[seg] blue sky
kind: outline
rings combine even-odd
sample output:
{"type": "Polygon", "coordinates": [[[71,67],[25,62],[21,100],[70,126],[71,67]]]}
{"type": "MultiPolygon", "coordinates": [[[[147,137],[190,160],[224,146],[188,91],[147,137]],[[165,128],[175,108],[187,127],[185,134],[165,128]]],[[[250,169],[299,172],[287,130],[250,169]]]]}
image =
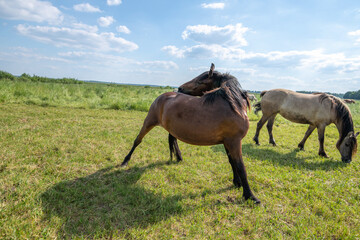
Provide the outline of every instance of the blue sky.
{"type": "Polygon", "coordinates": [[[24,73],[50,77],[72,77],[81,80],[93,80],[123,83],[177,86],[208,70],[213,61],[218,71],[228,72],[237,77],[243,88],[250,90],[265,90],[275,88],[285,88],[295,90],[327,91],[340,93],[360,89],[360,2],[347,0],[246,0],[203,1],[193,0],[172,1],[158,0],[61,0],[0,0],[0,69],[16,75],[24,73]]]}

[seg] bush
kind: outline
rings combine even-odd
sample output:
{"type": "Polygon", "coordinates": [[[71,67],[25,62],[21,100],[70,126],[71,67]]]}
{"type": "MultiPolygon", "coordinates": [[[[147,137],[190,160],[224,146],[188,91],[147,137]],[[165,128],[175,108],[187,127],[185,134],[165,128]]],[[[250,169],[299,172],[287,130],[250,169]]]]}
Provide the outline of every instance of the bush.
{"type": "Polygon", "coordinates": [[[9,73],[4,71],[0,71],[0,79],[6,79],[13,80],[15,79],[15,75],[14,77],[13,75],[9,73]]]}
{"type": "Polygon", "coordinates": [[[31,76],[28,74],[24,73],[19,77],[17,77],[9,73],[4,71],[0,71],[0,80],[22,81],[25,82],[42,82],[53,83],[72,84],[82,84],[85,82],[81,81],[80,81],[74,78],[61,78],[57,79],[55,78],[51,78],[43,77],[35,75],[31,76]]]}

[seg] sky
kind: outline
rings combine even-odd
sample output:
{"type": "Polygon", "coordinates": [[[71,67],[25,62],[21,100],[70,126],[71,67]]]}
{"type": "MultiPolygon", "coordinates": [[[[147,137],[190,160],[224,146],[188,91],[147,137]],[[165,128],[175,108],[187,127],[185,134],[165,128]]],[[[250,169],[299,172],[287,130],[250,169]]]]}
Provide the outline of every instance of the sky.
{"type": "Polygon", "coordinates": [[[54,78],[68,77],[83,80],[90,80],[121,83],[172,86],[176,87],[210,69],[211,62],[215,64],[215,70],[232,74],[238,79],[244,89],[262,91],[276,88],[343,93],[360,89],[360,0],[226,0],[221,1],[193,0],[53,0],[0,0],[0,70],[19,75],[23,73],[54,78]]]}

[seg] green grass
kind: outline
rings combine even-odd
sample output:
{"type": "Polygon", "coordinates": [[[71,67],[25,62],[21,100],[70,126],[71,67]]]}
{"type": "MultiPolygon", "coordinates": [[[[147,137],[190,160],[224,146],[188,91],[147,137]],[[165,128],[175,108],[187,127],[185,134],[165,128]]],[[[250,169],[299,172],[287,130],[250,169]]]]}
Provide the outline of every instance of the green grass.
{"type": "Polygon", "coordinates": [[[94,83],[72,84],[63,84],[53,81],[45,82],[13,81],[3,78],[0,82],[0,103],[23,103],[29,105],[60,107],[66,107],[90,109],[100,109],[130,110],[147,111],[153,100],[159,95],[165,92],[172,91],[174,88],[166,87],[133,86],[127,85],[105,84],[94,83]]]}
{"type": "MultiPolygon", "coordinates": [[[[261,146],[256,146],[252,140],[259,117],[250,112],[250,129],[243,142],[243,151],[250,187],[262,203],[258,207],[241,199],[242,191],[233,187],[231,168],[222,146],[199,147],[179,142],[184,161],[180,163],[170,162],[167,141],[167,132],[159,127],[153,129],[134,153],[128,167],[124,168],[117,167],[130,149],[147,113],[136,104],[149,106],[156,96],[167,89],[99,84],[66,84],[0,81],[0,96],[4,96],[0,108],[0,239],[83,239],[102,238],[125,239],[328,239],[360,239],[360,233],[360,164],[358,154],[350,165],[342,163],[335,146],[338,136],[337,130],[333,124],[326,128],[325,149],[330,158],[326,159],[317,155],[318,145],[316,132],[310,136],[305,146],[306,151],[298,151],[296,147],[306,131],[307,126],[291,123],[278,116],[274,128],[274,136],[278,146],[274,147],[267,144],[268,138],[265,127],[260,134],[261,146]],[[111,103],[102,105],[96,96],[100,89],[111,103]],[[128,102],[135,105],[130,111],[128,107],[110,108],[115,102],[124,103],[128,102]],[[36,104],[28,104],[31,99],[36,104]],[[85,97],[87,93],[92,97],[85,97]]],[[[360,128],[359,102],[351,106],[356,129],[360,128]]]]}

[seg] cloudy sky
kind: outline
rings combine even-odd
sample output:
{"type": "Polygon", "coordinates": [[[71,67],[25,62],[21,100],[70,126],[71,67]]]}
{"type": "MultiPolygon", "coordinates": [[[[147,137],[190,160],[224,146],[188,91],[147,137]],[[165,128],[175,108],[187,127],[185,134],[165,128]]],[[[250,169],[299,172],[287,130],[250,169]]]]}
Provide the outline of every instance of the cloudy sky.
{"type": "Polygon", "coordinates": [[[93,80],[123,83],[177,86],[208,70],[213,61],[218,71],[228,72],[237,77],[243,88],[250,90],[263,90],[275,88],[286,88],[294,90],[328,91],[340,93],[360,89],[360,2],[356,0],[303,0],[299,1],[279,0],[225,0],[221,1],[193,0],[75,0],[0,0],[0,69],[16,75],[24,73],[50,77],[72,77],[81,80],[93,80]]]}

